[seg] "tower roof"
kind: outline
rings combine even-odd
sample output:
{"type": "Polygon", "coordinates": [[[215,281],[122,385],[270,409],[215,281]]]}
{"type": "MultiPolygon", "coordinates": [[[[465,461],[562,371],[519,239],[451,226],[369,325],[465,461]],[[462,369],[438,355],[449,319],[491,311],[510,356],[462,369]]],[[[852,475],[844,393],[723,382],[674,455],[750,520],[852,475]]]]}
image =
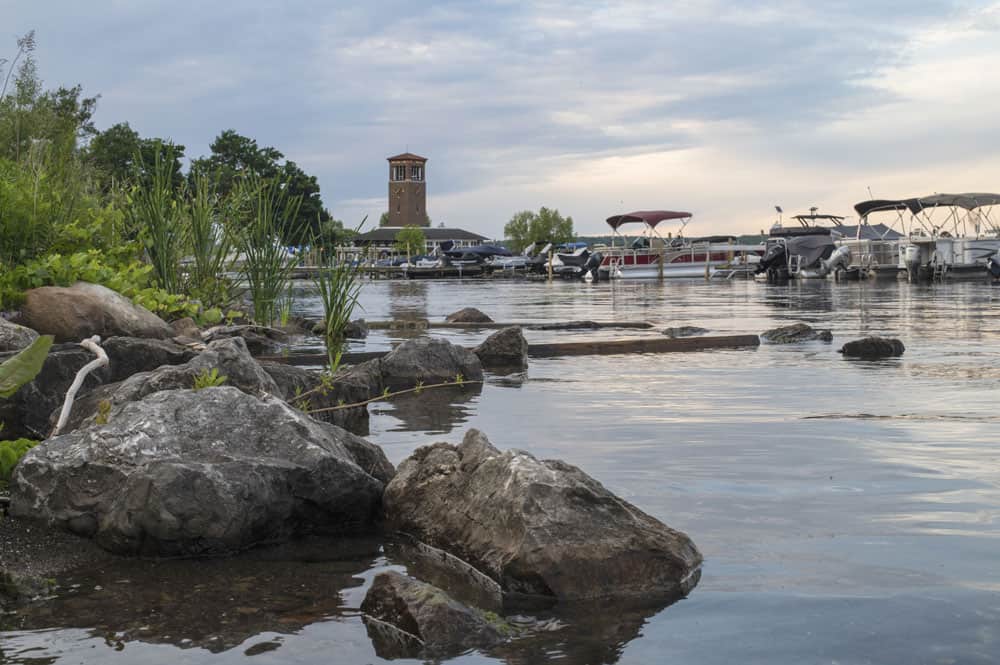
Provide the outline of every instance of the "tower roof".
{"type": "Polygon", "coordinates": [[[406,152],[395,156],[388,157],[387,160],[390,161],[403,161],[403,160],[424,162],[428,161],[427,158],[419,156],[410,152],[406,152]]]}

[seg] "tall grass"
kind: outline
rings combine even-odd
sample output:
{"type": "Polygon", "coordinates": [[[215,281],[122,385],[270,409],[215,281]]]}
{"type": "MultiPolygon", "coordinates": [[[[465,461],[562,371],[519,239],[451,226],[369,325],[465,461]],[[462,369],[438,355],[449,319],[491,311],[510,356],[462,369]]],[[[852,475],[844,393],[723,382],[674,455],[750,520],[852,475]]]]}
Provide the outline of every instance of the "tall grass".
{"type": "Polygon", "coordinates": [[[280,299],[288,290],[292,272],[298,266],[299,258],[290,254],[281,241],[283,230],[292,230],[289,236],[302,235],[296,220],[302,197],[289,197],[284,183],[249,175],[240,183],[237,195],[240,202],[240,212],[233,221],[235,244],[243,259],[241,273],[247,284],[256,322],[262,325],[272,326],[280,315],[280,299]]]}
{"type": "Polygon", "coordinates": [[[346,341],[346,330],[358,302],[361,288],[361,272],[360,265],[347,260],[338,261],[334,253],[321,252],[321,265],[314,279],[322,301],[324,310],[324,342],[327,350],[329,369],[332,373],[338,369],[343,353],[346,341]]]}
{"type": "Polygon", "coordinates": [[[180,293],[183,286],[181,262],[189,231],[183,204],[173,185],[174,152],[169,146],[164,156],[156,149],[154,162],[144,182],[142,175],[143,164],[141,154],[137,153],[136,185],[129,200],[128,214],[153,268],[153,274],[160,287],[170,293],[180,293]]]}
{"type": "Polygon", "coordinates": [[[234,244],[221,218],[220,199],[210,179],[204,173],[194,176],[194,183],[188,204],[188,219],[192,261],[188,271],[187,282],[189,295],[200,300],[205,307],[219,307],[228,303],[232,298],[233,285],[224,275],[232,268],[230,254],[234,244]]]}

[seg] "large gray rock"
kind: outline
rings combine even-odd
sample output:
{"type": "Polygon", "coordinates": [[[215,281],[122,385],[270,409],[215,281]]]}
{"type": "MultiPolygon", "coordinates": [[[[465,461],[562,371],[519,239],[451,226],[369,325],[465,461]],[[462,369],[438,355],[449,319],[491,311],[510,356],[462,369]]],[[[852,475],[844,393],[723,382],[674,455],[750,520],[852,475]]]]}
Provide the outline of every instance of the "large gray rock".
{"type": "Polygon", "coordinates": [[[504,639],[501,629],[507,627],[497,619],[489,621],[483,613],[460,603],[438,588],[393,571],[388,571],[377,574],[360,608],[365,615],[402,632],[400,636],[387,635],[382,626],[366,621],[377,652],[383,657],[445,657],[458,655],[469,649],[492,647],[504,639]]]}
{"type": "Polygon", "coordinates": [[[174,333],[168,324],[154,314],[110,289],[100,285],[83,282],[78,282],[69,287],[44,287],[28,290],[20,310],[19,323],[29,327],[40,333],[53,335],[57,342],[78,342],[96,334],[102,337],[121,336],[158,338],[162,339],[171,337],[174,333]]]}
{"type": "Polygon", "coordinates": [[[577,468],[557,460],[540,461],[522,450],[498,451],[480,431],[470,430],[459,447],[441,443],[421,448],[401,464],[384,497],[387,525],[462,559],[495,580],[506,593],[538,595],[566,599],[639,596],[685,593],[697,583],[702,557],[691,540],[613,494],[577,468]]]}
{"type": "MultiPolygon", "coordinates": [[[[283,393],[272,378],[251,356],[242,337],[220,339],[209,344],[205,350],[182,365],[164,365],[150,371],[135,373],[120,381],[100,386],[87,392],[75,401],[63,434],[95,420],[103,402],[111,406],[139,400],[150,394],[161,391],[193,388],[198,377],[217,369],[218,376],[226,376],[225,385],[235,387],[249,394],[258,396],[271,395],[283,397],[283,393]]],[[[51,424],[55,424],[59,413],[54,411],[51,415],[51,424]]]]}
{"type": "Polygon", "coordinates": [[[473,352],[440,338],[420,338],[407,341],[399,345],[380,360],[379,365],[383,387],[395,390],[411,388],[422,382],[426,385],[455,381],[459,375],[466,381],[480,381],[483,377],[482,364],[473,352]]]}
{"type": "Polygon", "coordinates": [[[502,329],[490,336],[477,347],[473,351],[480,361],[483,367],[491,369],[525,369],[528,365],[528,344],[520,327],[514,326],[502,329]]]}
{"type": "Polygon", "coordinates": [[[450,314],[446,316],[446,322],[457,323],[490,323],[494,320],[480,310],[472,307],[467,307],[450,314]]]}
{"type": "Polygon", "coordinates": [[[38,333],[31,329],[11,322],[1,317],[0,318],[0,352],[15,351],[21,350],[29,346],[39,337],[38,333]]]}
{"type": "Polygon", "coordinates": [[[253,355],[264,355],[278,353],[288,341],[288,335],[285,331],[264,326],[244,325],[231,326],[225,325],[212,327],[202,333],[203,341],[210,342],[224,339],[241,338],[245,341],[246,346],[253,355]]]}
{"type": "Polygon", "coordinates": [[[384,487],[393,469],[379,449],[339,428],[310,418],[276,398],[259,399],[230,386],[200,390],[163,391],[112,409],[107,423],[50,439],[29,452],[16,467],[11,483],[11,515],[41,521],[79,535],[93,537],[99,545],[115,553],[161,556],[219,554],[312,532],[356,532],[374,527],[384,487]]]}
{"type": "Polygon", "coordinates": [[[149,371],[163,366],[184,364],[197,357],[198,353],[194,348],[168,340],[127,337],[112,337],[101,344],[109,358],[109,382],[121,381],[137,373],[149,371]]]}
{"type": "Polygon", "coordinates": [[[827,341],[832,341],[832,334],[830,330],[816,330],[807,324],[801,323],[797,323],[768,330],[760,335],[761,339],[773,344],[785,344],[816,340],[827,341]]]}
{"type": "Polygon", "coordinates": [[[846,343],[839,351],[846,357],[865,359],[876,359],[901,356],[906,349],[899,339],[871,336],[846,343]]]}
{"type": "Polygon", "coordinates": [[[366,387],[363,392],[356,385],[343,381],[336,380],[325,382],[321,373],[281,362],[261,361],[260,365],[276,383],[282,396],[286,401],[316,418],[336,425],[362,436],[368,433],[369,415],[366,407],[344,408],[338,407],[367,400],[370,393],[366,387]]]}

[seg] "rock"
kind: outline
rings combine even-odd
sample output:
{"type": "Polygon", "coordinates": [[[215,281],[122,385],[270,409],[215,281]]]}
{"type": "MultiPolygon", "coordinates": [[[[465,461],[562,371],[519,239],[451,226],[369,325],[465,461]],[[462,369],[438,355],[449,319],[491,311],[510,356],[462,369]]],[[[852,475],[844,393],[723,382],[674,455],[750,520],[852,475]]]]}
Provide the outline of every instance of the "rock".
{"type": "Polygon", "coordinates": [[[839,351],[846,357],[852,357],[864,359],[876,359],[901,356],[906,349],[899,339],[871,336],[846,343],[839,351]]]}
{"type": "Polygon", "coordinates": [[[662,334],[670,338],[680,338],[700,335],[711,332],[707,329],[695,326],[680,326],[667,328],[662,331],[662,334]]]}
{"type": "Polygon", "coordinates": [[[199,327],[191,317],[184,317],[184,318],[174,321],[169,324],[174,333],[174,336],[197,340],[201,340],[201,332],[199,327]]]}
{"type": "Polygon", "coordinates": [[[92,538],[106,550],[117,553],[157,556],[226,554],[261,543],[281,541],[305,533],[342,533],[363,531],[374,527],[391,466],[376,447],[337,427],[314,420],[274,397],[259,399],[232,387],[162,391],[111,410],[107,423],[49,439],[29,452],[17,465],[11,481],[11,514],[18,518],[40,520],[66,531],[92,538]]]}
{"type": "Polygon", "coordinates": [[[350,322],[345,330],[345,337],[348,339],[364,339],[368,337],[369,329],[365,319],[361,318],[350,322]]]}
{"type": "Polygon", "coordinates": [[[480,431],[472,429],[458,447],[442,443],[419,449],[400,465],[383,498],[388,526],[458,557],[495,580],[506,594],[525,594],[560,599],[650,596],[686,593],[697,583],[702,557],[695,545],[684,533],[672,529],[612,493],[574,466],[555,460],[540,461],[524,451],[497,451],[480,431]]]}
{"type": "Polygon", "coordinates": [[[490,317],[478,309],[471,307],[467,307],[450,314],[446,316],[446,322],[455,323],[492,323],[493,321],[490,317]]]}
{"type": "Polygon", "coordinates": [[[43,334],[52,334],[58,342],[77,342],[96,334],[104,338],[114,336],[145,337],[162,339],[172,337],[174,333],[170,326],[154,314],[110,289],[100,285],[83,282],[78,282],[69,287],[41,287],[27,291],[18,322],[43,334]]]}
{"type": "Polygon", "coordinates": [[[491,369],[498,368],[510,368],[525,369],[528,365],[528,344],[520,327],[512,326],[501,330],[493,334],[477,347],[473,351],[480,361],[483,367],[491,369]]]}
{"type": "Polygon", "coordinates": [[[15,351],[19,351],[29,346],[39,337],[38,333],[31,329],[8,321],[0,316],[0,352],[15,351]]]}
{"type": "Polygon", "coordinates": [[[793,343],[816,340],[826,341],[827,342],[832,341],[832,334],[830,330],[817,330],[806,324],[799,323],[767,330],[760,335],[761,339],[773,344],[782,344],[793,343]]]}
{"type": "Polygon", "coordinates": [[[113,337],[101,343],[109,358],[109,382],[121,381],[137,373],[153,370],[161,366],[185,364],[199,355],[194,349],[169,340],[149,339],[129,337],[113,337]]]}
{"type": "MultiPolygon", "coordinates": [[[[226,379],[223,385],[230,386],[256,396],[272,395],[283,396],[282,392],[272,378],[250,355],[242,338],[234,337],[209,343],[204,351],[182,365],[165,365],[149,371],[134,374],[121,381],[100,386],[84,394],[75,401],[63,433],[67,433],[79,427],[93,422],[104,401],[113,406],[139,400],[158,391],[194,388],[197,377],[215,370],[226,379]]],[[[50,420],[53,427],[58,417],[58,411],[52,411],[50,420]]]]}
{"type": "Polygon", "coordinates": [[[363,401],[369,398],[369,391],[364,389],[363,394],[358,387],[347,382],[335,380],[325,386],[321,373],[279,362],[264,361],[259,363],[276,383],[283,398],[295,407],[308,413],[317,419],[334,424],[351,432],[362,436],[368,433],[369,414],[366,407],[360,407],[330,411],[323,410],[343,404],[351,404],[363,401]]]}
{"type": "Polygon", "coordinates": [[[454,382],[459,375],[466,381],[481,381],[483,377],[482,366],[479,360],[473,352],[442,339],[434,338],[417,338],[402,343],[378,361],[382,380],[382,387],[396,390],[412,388],[422,381],[426,385],[449,382],[454,382]]]}
{"type": "Polygon", "coordinates": [[[205,331],[202,336],[206,342],[237,337],[242,338],[250,352],[254,356],[278,353],[287,341],[288,335],[284,331],[263,326],[242,325],[238,326],[215,326],[205,331]]]}
{"type": "MultiPolygon", "coordinates": [[[[499,620],[489,621],[484,614],[453,599],[441,589],[390,570],[376,575],[360,609],[366,616],[387,624],[419,641],[411,652],[412,657],[434,657],[439,658],[458,655],[469,649],[480,649],[492,647],[505,639],[500,629],[507,628],[506,624],[499,620]]],[[[384,650],[379,648],[382,634],[377,625],[373,635],[376,648],[381,654],[384,650]]],[[[399,641],[390,639],[390,651],[402,656],[395,648],[399,641]]]]}

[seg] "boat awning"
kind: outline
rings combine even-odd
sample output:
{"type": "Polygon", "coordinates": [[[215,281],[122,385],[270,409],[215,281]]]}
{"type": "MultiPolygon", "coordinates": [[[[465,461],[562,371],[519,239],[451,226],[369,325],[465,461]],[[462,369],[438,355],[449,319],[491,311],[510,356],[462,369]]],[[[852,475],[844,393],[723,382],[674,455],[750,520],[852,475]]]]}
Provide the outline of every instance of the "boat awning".
{"type": "Polygon", "coordinates": [[[895,200],[873,199],[874,200],[865,201],[858,203],[853,207],[862,219],[871,213],[877,212],[908,209],[907,200],[895,200]]]}
{"type": "Polygon", "coordinates": [[[927,208],[944,207],[959,207],[969,210],[987,206],[1000,205],[1000,194],[990,193],[964,193],[960,194],[937,194],[928,196],[894,200],[883,200],[879,199],[861,202],[854,206],[855,210],[862,218],[873,212],[896,210],[908,210],[915,215],[927,208]]]}
{"type": "Polygon", "coordinates": [[[692,214],[688,212],[678,211],[664,211],[640,211],[617,215],[607,218],[606,223],[616,230],[622,225],[630,223],[643,223],[653,228],[660,222],[675,219],[684,219],[691,218],[692,214]]]}

